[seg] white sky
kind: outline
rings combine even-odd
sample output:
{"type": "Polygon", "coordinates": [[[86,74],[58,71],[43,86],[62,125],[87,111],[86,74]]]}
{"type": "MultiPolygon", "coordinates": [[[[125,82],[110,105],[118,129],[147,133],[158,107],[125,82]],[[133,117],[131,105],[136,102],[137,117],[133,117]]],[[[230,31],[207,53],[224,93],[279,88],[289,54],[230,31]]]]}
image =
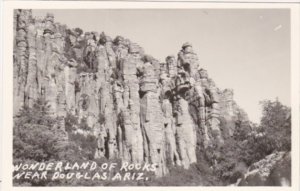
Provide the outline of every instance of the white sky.
{"type": "Polygon", "coordinates": [[[235,93],[234,98],[237,102],[248,114],[250,119],[254,122],[259,122],[261,115],[259,101],[266,99],[274,100],[277,96],[282,103],[290,106],[290,14],[288,10],[284,9],[199,9],[166,10],[159,9],[155,10],[33,10],[34,16],[44,16],[48,12],[53,13],[56,21],[66,25],[71,28],[79,27],[86,31],[93,31],[104,32],[112,37],[119,35],[123,36],[141,45],[147,53],[162,61],[170,54],[176,55],[180,49],[182,44],[187,41],[192,43],[195,51],[198,55],[203,67],[208,70],[209,75],[216,83],[219,88],[233,88],[235,93]]]}

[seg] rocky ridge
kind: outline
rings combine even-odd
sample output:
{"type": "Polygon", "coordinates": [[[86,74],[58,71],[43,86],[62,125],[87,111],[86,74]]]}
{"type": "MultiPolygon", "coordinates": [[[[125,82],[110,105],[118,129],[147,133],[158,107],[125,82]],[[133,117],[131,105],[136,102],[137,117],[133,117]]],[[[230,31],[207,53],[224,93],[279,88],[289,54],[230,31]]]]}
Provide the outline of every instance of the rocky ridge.
{"type": "Polygon", "coordinates": [[[95,158],[105,157],[109,159],[120,158],[125,161],[137,163],[149,162],[157,164],[156,176],[163,176],[167,174],[169,165],[176,165],[188,168],[193,163],[197,162],[197,153],[206,148],[213,142],[223,145],[225,137],[223,131],[228,132],[229,136],[233,134],[236,121],[248,121],[247,116],[243,110],[239,108],[233,99],[233,91],[229,89],[222,90],[217,87],[206,71],[199,62],[197,54],[193,51],[191,43],[184,43],[176,57],[171,55],[166,57],[165,63],[161,63],[151,56],[146,54],[139,45],[121,36],[117,36],[113,39],[104,33],[92,32],[84,32],[80,28],[70,29],[66,26],[55,22],[53,14],[48,14],[43,18],[33,18],[30,10],[16,10],[14,16],[15,39],[14,46],[14,115],[24,106],[31,107],[37,98],[42,97],[49,102],[51,115],[59,120],[56,128],[65,130],[65,119],[68,113],[77,116],[79,121],[85,120],[88,128],[84,130],[75,127],[77,133],[94,135],[97,139],[95,158]],[[227,124],[226,129],[221,128],[222,121],[227,124]]]}

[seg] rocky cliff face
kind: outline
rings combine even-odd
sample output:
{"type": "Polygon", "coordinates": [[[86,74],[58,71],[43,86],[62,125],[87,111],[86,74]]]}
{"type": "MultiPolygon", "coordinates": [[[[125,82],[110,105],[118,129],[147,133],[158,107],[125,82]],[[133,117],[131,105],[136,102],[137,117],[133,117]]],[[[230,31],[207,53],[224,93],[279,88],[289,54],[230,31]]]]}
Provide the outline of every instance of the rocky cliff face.
{"type": "Polygon", "coordinates": [[[213,140],[222,145],[224,141],[223,130],[220,125],[221,121],[228,123],[226,131],[232,134],[237,120],[247,120],[246,114],[241,110],[233,100],[233,90],[220,90],[209,77],[207,71],[202,68],[197,56],[188,42],[183,45],[177,56],[167,56],[164,64],[146,54],[140,46],[121,36],[112,39],[104,33],[90,32],[84,32],[80,29],[70,29],[65,26],[55,22],[53,14],[47,14],[43,19],[33,18],[30,10],[15,10],[14,73],[14,115],[24,106],[31,107],[35,100],[41,96],[49,102],[51,115],[60,119],[57,128],[64,129],[64,119],[68,113],[77,116],[79,121],[85,120],[89,130],[75,129],[77,133],[94,135],[97,139],[95,158],[105,157],[109,159],[120,158],[125,161],[142,163],[149,162],[158,164],[156,173],[159,177],[168,174],[168,165],[181,165],[185,168],[189,168],[190,164],[197,162],[196,154],[202,146],[205,149],[213,140]]]}

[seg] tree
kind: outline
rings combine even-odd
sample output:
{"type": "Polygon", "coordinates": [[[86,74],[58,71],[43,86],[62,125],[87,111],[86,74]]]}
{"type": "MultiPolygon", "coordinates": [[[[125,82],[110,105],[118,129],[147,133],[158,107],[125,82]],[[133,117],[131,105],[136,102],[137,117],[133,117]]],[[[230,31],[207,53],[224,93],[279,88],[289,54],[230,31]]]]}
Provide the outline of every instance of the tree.
{"type": "MultiPolygon", "coordinates": [[[[78,146],[73,142],[69,142],[67,138],[66,133],[62,130],[56,128],[57,119],[49,114],[49,104],[42,98],[38,98],[34,104],[31,108],[25,106],[20,112],[14,119],[13,138],[13,161],[14,165],[21,163],[27,163],[27,164],[39,162],[54,162],[63,160],[74,161],[79,158],[78,153],[78,146]]],[[[22,185],[26,184],[39,186],[48,184],[48,182],[44,180],[32,180],[21,179],[17,180],[14,180],[14,185],[22,185]]]]}
{"type": "MultiPolygon", "coordinates": [[[[276,151],[289,151],[291,148],[291,120],[290,109],[282,104],[278,100],[274,101],[266,100],[261,102],[262,108],[262,118],[259,126],[252,124],[248,121],[235,120],[235,130],[232,137],[228,137],[226,138],[223,146],[219,147],[211,147],[205,151],[206,156],[210,162],[216,161],[214,165],[212,162],[214,168],[214,172],[221,180],[229,183],[230,184],[236,181],[246,171],[248,166],[260,160],[266,156],[276,151]]],[[[220,124],[226,129],[225,122],[220,124]]]]}
{"type": "Polygon", "coordinates": [[[261,104],[263,108],[263,115],[261,119],[261,123],[260,125],[265,136],[266,146],[269,146],[272,151],[276,150],[279,151],[289,151],[291,148],[291,111],[289,107],[285,106],[281,103],[277,100],[273,101],[267,100],[261,102],[261,104]]]}
{"type": "Polygon", "coordinates": [[[269,100],[265,100],[260,103],[262,106],[262,116],[260,124],[258,127],[254,128],[252,132],[248,134],[245,140],[240,140],[239,144],[241,147],[239,156],[241,156],[243,161],[248,165],[250,165],[255,162],[256,162],[275,151],[289,151],[291,148],[291,112],[289,108],[281,103],[277,100],[273,101],[269,100]]]}

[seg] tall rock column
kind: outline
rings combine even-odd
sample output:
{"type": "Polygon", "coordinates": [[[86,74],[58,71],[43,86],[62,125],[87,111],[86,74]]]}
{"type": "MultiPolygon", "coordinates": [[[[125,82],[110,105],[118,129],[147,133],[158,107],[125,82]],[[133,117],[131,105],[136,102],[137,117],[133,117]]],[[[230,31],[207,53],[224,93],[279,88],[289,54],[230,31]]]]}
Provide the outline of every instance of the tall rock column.
{"type": "Polygon", "coordinates": [[[228,133],[228,136],[232,136],[235,129],[235,125],[236,116],[235,112],[239,110],[236,105],[233,99],[233,95],[234,93],[232,89],[226,89],[222,91],[221,104],[222,109],[221,110],[221,114],[226,121],[226,125],[228,133]]]}
{"type": "MultiPolygon", "coordinates": [[[[124,88],[123,75],[122,65],[125,59],[128,55],[128,46],[126,43],[124,38],[120,36],[118,36],[113,40],[114,45],[110,44],[110,47],[113,48],[114,54],[113,53],[109,53],[109,55],[113,55],[116,57],[110,59],[111,61],[109,62],[116,64],[112,64],[114,72],[114,74],[113,93],[114,103],[116,116],[117,130],[117,138],[118,152],[120,159],[127,155],[127,161],[130,157],[129,156],[129,149],[126,148],[126,144],[124,138],[125,134],[125,130],[124,119],[128,119],[131,118],[128,115],[127,109],[125,106],[123,97],[124,93],[124,88]]],[[[127,123],[130,123],[129,120],[127,120],[127,123]]],[[[108,50],[111,51],[111,49],[108,50]]]]}
{"type": "Polygon", "coordinates": [[[140,108],[139,87],[137,75],[137,67],[143,64],[140,53],[140,49],[136,44],[131,44],[129,51],[129,55],[121,61],[120,66],[121,74],[123,79],[124,87],[123,99],[124,101],[124,109],[122,115],[124,122],[123,127],[123,134],[125,138],[124,143],[124,148],[123,155],[124,160],[138,163],[142,162],[144,157],[143,144],[143,139],[141,130],[140,125],[140,108]]]}
{"type": "Polygon", "coordinates": [[[167,173],[165,157],[165,151],[164,144],[165,146],[164,133],[164,124],[162,120],[158,120],[163,116],[159,100],[158,84],[158,80],[155,76],[155,69],[150,60],[146,58],[146,64],[145,62],[142,68],[142,76],[140,80],[141,102],[141,126],[144,132],[144,149],[146,161],[157,164],[156,174],[161,177],[167,173]]]}
{"type": "Polygon", "coordinates": [[[111,84],[107,83],[104,85],[106,86],[105,88],[107,92],[106,97],[106,104],[104,112],[105,122],[105,126],[108,132],[108,147],[109,151],[108,152],[109,156],[108,157],[109,159],[114,158],[118,156],[117,143],[117,139],[116,141],[117,135],[117,118],[115,109],[114,105],[113,94],[113,87],[111,84]]]}
{"type": "Polygon", "coordinates": [[[76,68],[78,64],[77,63],[74,59],[73,59],[66,62],[66,67],[64,68],[64,72],[66,81],[65,88],[65,95],[67,99],[66,100],[67,107],[67,111],[74,115],[77,107],[76,106],[76,95],[75,84],[76,80],[77,70],[76,68]]]}
{"type": "Polygon", "coordinates": [[[179,155],[177,151],[176,138],[176,128],[175,121],[173,117],[173,106],[171,101],[172,99],[172,82],[170,78],[169,77],[168,78],[166,73],[162,73],[160,79],[161,90],[160,94],[162,102],[161,104],[163,115],[164,128],[165,136],[165,144],[166,160],[167,164],[174,165],[181,165],[179,155]]]}
{"type": "Polygon", "coordinates": [[[194,124],[190,114],[189,113],[189,106],[188,101],[184,99],[182,95],[179,95],[175,106],[177,131],[177,136],[178,148],[181,161],[182,164],[185,169],[189,168],[190,164],[194,163],[197,161],[196,154],[196,135],[195,124],[194,124]]]}
{"type": "Polygon", "coordinates": [[[98,98],[98,93],[96,87],[97,87],[94,73],[88,73],[82,72],[81,74],[80,72],[79,83],[79,91],[76,96],[77,98],[78,115],[80,120],[82,119],[86,120],[87,124],[89,128],[93,129],[98,120],[99,111],[98,98]]]}
{"type": "Polygon", "coordinates": [[[174,111],[176,118],[176,126],[177,134],[176,132],[177,137],[176,138],[177,140],[179,153],[182,165],[187,169],[191,163],[196,162],[196,134],[195,125],[192,118],[190,114],[189,103],[187,99],[186,101],[186,96],[189,92],[191,87],[190,81],[189,74],[181,69],[176,77],[175,86],[176,84],[176,95],[175,102],[174,111]]]}
{"type": "Polygon", "coordinates": [[[15,56],[16,61],[14,62],[15,66],[14,75],[14,83],[15,81],[14,90],[14,112],[16,115],[23,106],[24,106],[25,96],[25,88],[27,80],[28,58],[28,52],[27,48],[28,44],[27,37],[28,26],[31,18],[31,10],[16,10],[16,28],[17,32],[16,37],[16,44],[17,50],[15,56]]]}
{"type": "Polygon", "coordinates": [[[39,93],[43,96],[45,96],[45,82],[46,68],[45,45],[44,33],[45,25],[44,21],[41,17],[40,19],[36,19],[35,25],[36,27],[36,49],[37,67],[37,73],[38,89],[39,93]]]}
{"type": "Polygon", "coordinates": [[[27,37],[28,45],[28,51],[29,55],[28,62],[28,69],[26,87],[25,89],[26,93],[26,105],[30,107],[32,107],[34,102],[38,97],[38,92],[37,71],[37,67],[36,48],[36,29],[34,24],[32,23],[30,23],[28,27],[27,37]]]}
{"type": "Polygon", "coordinates": [[[96,49],[97,67],[96,82],[97,80],[96,88],[98,91],[99,107],[100,111],[101,123],[103,123],[105,129],[107,134],[107,146],[105,152],[107,157],[110,159],[117,157],[119,155],[117,145],[117,114],[115,110],[113,95],[114,95],[113,85],[112,67],[111,60],[115,60],[111,52],[112,51],[111,44],[111,39],[103,33],[100,36],[100,43],[96,49]]]}
{"type": "Polygon", "coordinates": [[[220,98],[219,91],[215,85],[215,83],[210,79],[208,79],[208,85],[207,89],[209,100],[207,112],[207,117],[206,125],[210,127],[211,135],[214,140],[216,140],[218,145],[223,145],[224,141],[224,139],[223,139],[220,127],[220,98]]]}
{"type": "Polygon", "coordinates": [[[45,51],[44,55],[45,61],[45,72],[44,76],[45,80],[45,88],[44,86],[45,91],[44,96],[45,94],[45,99],[48,101],[50,110],[50,114],[54,116],[57,116],[57,110],[58,106],[57,102],[58,88],[58,84],[56,84],[61,82],[59,81],[58,80],[58,75],[57,67],[61,64],[60,55],[57,51],[53,51],[53,44],[56,42],[53,42],[54,25],[53,24],[54,20],[53,15],[49,14],[48,13],[45,19],[45,27],[43,35],[45,40],[45,51]]]}
{"type": "Polygon", "coordinates": [[[210,141],[210,139],[208,127],[206,123],[207,119],[207,115],[206,111],[207,109],[207,105],[206,105],[209,101],[209,96],[207,93],[206,84],[205,86],[206,80],[206,76],[201,75],[201,70],[197,70],[194,75],[193,77],[195,94],[189,98],[194,98],[195,99],[190,99],[190,103],[194,105],[197,111],[198,119],[198,125],[202,132],[204,147],[207,147],[210,141]]]}
{"type": "Polygon", "coordinates": [[[208,132],[206,124],[206,114],[205,105],[207,97],[207,95],[204,87],[203,86],[202,79],[199,71],[197,71],[193,77],[194,81],[194,88],[196,93],[197,101],[194,102],[198,103],[196,105],[196,107],[198,111],[198,116],[199,126],[202,130],[204,135],[204,141],[208,141],[209,139],[208,132]]]}
{"type": "Polygon", "coordinates": [[[111,37],[107,36],[106,37],[106,41],[105,46],[106,50],[110,65],[111,69],[114,70],[116,69],[116,55],[113,49],[113,43],[111,37]]]}
{"type": "MultiPolygon", "coordinates": [[[[67,80],[65,74],[65,67],[67,67],[67,63],[66,65],[67,60],[64,55],[64,47],[65,43],[64,41],[64,37],[60,32],[62,31],[56,31],[52,37],[52,51],[57,57],[57,64],[55,70],[56,75],[57,97],[57,101],[56,99],[57,105],[57,109],[56,113],[60,120],[60,127],[63,127],[64,130],[64,118],[66,117],[67,111],[67,107],[66,86],[66,82],[67,80]]],[[[75,92],[72,94],[75,95],[75,92]]]]}
{"type": "Polygon", "coordinates": [[[124,128],[124,122],[122,117],[122,113],[124,110],[124,106],[123,97],[124,89],[121,83],[121,82],[116,80],[113,85],[113,93],[114,109],[116,117],[115,121],[116,123],[117,130],[116,134],[116,138],[118,147],[118,157],[120,157],[124,156],[123,150],[125,149],[124,146],[122,138],[123,140],[123,136],[122,125],[124,128]]]}

